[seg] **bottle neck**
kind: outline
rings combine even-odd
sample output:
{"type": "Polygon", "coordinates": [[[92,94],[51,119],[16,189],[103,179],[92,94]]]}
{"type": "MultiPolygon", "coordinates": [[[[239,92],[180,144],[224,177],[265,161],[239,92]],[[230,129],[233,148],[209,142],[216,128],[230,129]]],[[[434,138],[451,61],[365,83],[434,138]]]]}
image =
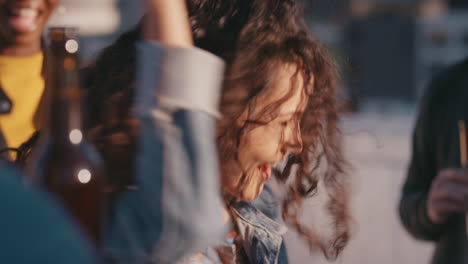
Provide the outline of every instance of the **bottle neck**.
{"type": "Polygon", "coordinates": [[[46,101],[48,106],[48,113],[46,123],[46,133],[55,137],[69,137],[71,132],[77,130],[82,131],[81,110],[81,100],[78,76],[78,72],[76,71],[77,63],[77,56],[74,54],[58,53],[60,54],[54,54],[50,63],[49,77],[47,91],[48,100],[46,101]]]}
{"type": "Polygon", "coordinates": [[[49,111],[47,123],[47,133],[57,136],[61,135],[66,136],[72,131],[77,129],[81,131],[82,129],[81,113],[80,98],[79,87],[75,88],[71,88],[70,90],[62,90],[63,93],[59,95],[54,95],[50,97],[49,111]]]}

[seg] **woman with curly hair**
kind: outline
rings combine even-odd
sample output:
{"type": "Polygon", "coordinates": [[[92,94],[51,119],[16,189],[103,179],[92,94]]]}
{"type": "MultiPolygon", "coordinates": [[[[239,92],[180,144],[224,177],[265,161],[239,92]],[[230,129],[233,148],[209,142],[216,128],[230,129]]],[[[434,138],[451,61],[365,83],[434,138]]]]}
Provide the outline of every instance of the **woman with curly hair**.
{"type": "MultiPolygon", "coordinates": [[[[276,212],[277,203],[269,188],[264,188],[265,183],[274,175],[287,192],[281,202],[281,219],[294,228],[313,250],[320,250],[329,259],[335,259],[349,241],[349,226],[347,178],[344,170],[346,165],[340,146],[340,134],[338,126],[340,105],[336,97],[337,72],[334,64],[322,45],[309,33],[297,10],[293,0],[186,0],[195,45],[224,59],[227,66],[221,94],[220,112],[221,116],[216,125],[216,140],[219,154],[217,160],[204,162],[219,162],[221,187],[226,209],[226,222],[230,232],[224,240],[212,243],[213,247],[201,251],[193,256],[181,256],[181,263],[288,263],[282,236],[286,230],[276,212]],[[317,192],[320,184],[328,195],[327,210],[332,219],[332,234],[328,237],[322,235],[309,224],[302,223],[299,218],[303,201],[317,192]],[[277,164],[284,160],[286,165],[280,169],[277,164]]],[[[142,133],[141,120],[132,114],[140,112],[150,100],[135,89],[136,43],[142,34],[139,27],[121,36],[115,43],[104,50],[90,70],[88,101],[90,107],[89,132],[107,164],[112,184],[123,191],[116,195],[116,202],[124,200],[129,184],[141,189],[148,187],[135,175],[153,172],[145,169],[152,160],[135,160],[133,155],[164,143],[149,144],[138,139],[142,133]]],[[[164,259],[154,254],[154,248],[168,252],[173,250],[164,244],[175,241],[153,241],[144,234],[153,232],[177,236],[187,234],[210,232],[210,223],[203,223],[189,207],[178,207],[179,203],[173,203],[171,209],[191,223],[190,230],[164,230],[164,218],[161,231],[151,230],[152,221],[142,221],[131,207],[124,213],[120,207],[111,217],[112,234],[123,234],[110,240],[115,252],[131,251],[149,262],[164,263],[164,259]]],[[[189,120],[187,132],[204,124],[203,116],[195,118],[189,113],[166,107],[165,111],[154,113],[161,126],[179,119],[189,120]]],[[[191,185],[170,189],[175,200],[201,191],[200,187],[213,182],[192,180],[191,185]]],[[[171,169],[184,172],[209,173],[201,167],[180,163],[174,158],[171,169]]],[[[187,147],[184,154],[196,160],[199,149],[187,147]]],[[[185,138],[184,131],[174,131],[173,137],[185,138]]],[[[154,202],[150,199],[137,201],[133,206],[154,202]]],[[[158,97],[157,104],[164,105],[164,98],[158,97]]],[[[183,96],[203,97],[207,95],[192,94],[183,96]]],[[[195,204],[205,201],[200,193],[200,201],[191,201],[195,204]]],[[[194,142],[183,141],[188,147],[194,142]]],[[[192,109],[188,102],[183,108],[192,109]]],[[[164,192],[165,182],[160,183],[164,192]]],[[[158,212],[143,212],[148,215],[158,212]]],[[[179,78],[186,72],[181,70],[179,78]]],[[[156,152],[155,159],[160,158],[156,152]]]]}

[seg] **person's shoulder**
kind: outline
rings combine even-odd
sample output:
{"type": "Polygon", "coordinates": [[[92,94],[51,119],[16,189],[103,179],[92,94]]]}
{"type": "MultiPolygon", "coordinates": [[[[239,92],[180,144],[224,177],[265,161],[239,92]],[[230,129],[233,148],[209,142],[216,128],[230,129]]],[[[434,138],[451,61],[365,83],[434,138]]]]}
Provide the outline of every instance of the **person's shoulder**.
{"type": "Polygon", "coordinates": [[[450,66],[445,70],[445,74],[454,76],[455,77],[459,76],[462,77],[468,78],[468,75],[466,74],[468,70],[468,57],[467,57],[462,60],[450,66]]]}
{"type": "Polygon", "coordinates": [[[0,219],[0,247],[2,247],[2,260],[6,260],[5,263],[65,263],[69,264],[82,263],[97,263],[91,247],[73,223],[72,219],[64,212],[59,203],[45,192],[23,184],[21,171],[8,162],[0,159],[0,211],[5,212],[0,219]]]}
{"type": "Polygon", "coordinates": [[[447,92],[455,90],[460,89],[461,83],[468,79],[468,57],[454,64],[449,66],[437,75],[434,78],[431,82],[430,89],[432,88],[432,92],[435,93],[443,89],[447,92]]]}
{"type": "Polygon", "coordinates": [[[449,66],[434,77],[430,82],[423,96],[422,101],[423,108],[429,108],[435,110],[440,108],[444,108],[449,104],[453,103],[453,99],[462,96],[465,83],[468,79],[468,57],[454,64],[449,66]]]}
{"type": "MultiPolygon", "coordinates": [[[[6,186],[15,186],[12,188],[17,188],[21,189],[24,188],[21,183],[22,175],[22,173],[20,169],[16,167],[16,165],[12,162],[3,158],[4,157],[0,157],[0,188],[8,189],[11,188],[6,186]]],[[[1,191],[0,191],[0,195],[6,193],[1,191]]]]}

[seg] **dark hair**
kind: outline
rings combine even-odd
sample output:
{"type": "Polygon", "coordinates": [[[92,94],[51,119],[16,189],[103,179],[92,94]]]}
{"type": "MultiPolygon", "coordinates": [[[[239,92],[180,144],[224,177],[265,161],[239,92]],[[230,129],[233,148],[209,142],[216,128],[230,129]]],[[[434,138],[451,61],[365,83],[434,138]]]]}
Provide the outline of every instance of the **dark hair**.
{"type": "MultiPolygon", "coordinates": [[[[187,0],[188,7],[196,46],[209,51],[223,58],[228,66],[223,88],[221,110],[223,117],[218,126],[218,142],[221,162],[235,155],[239,140],[243,133],[263,122],[258,122],[258,116],[249,116],[249,121],[239,128],[232,125],[245,109],[254,107],[256,95],[267,88],[279,64],[289,63],[297,66],[297,74],[304,76],[304,84],[310,93],[307,107],[300,121],[302,139],[304,147],[302,153],[290,157],[284,170],[276,175],[288,187],[287,194],[282,206],[282,215],[285,222],[293,226],[312,249],[320,249],[328,259],[336,258],[349,240],[348,185],[345,171],[346,163],[342,153],[338,123],[340,108],[336,90],[337,72],[335,64],[325,49],[309,32],[298,14],[294,0],[187,0]],[[327,209],[333,220],[333,233],[331,240],[322,238],[315,229],[299,222],[299,213],[304,199],[316,193],[321,180],[329,197],[327,209]],[[295,175],[290,175],[292,165],[299,166],[295,175]],[[239,89],[239,82],[245,84],[239,89]]],[[[134,76],[136,54],[134,45],[140,35],[140,25],[123,35],[113,44],[104,50],[90,69],[88,101],[90,114],[87,128],[90,135],[109,167],[109,173],[114,184],[122,187],[132,182],[132,156],[136,147],[135,137],[138,130],[138,123],[130,116],[135,85],[134,76]]],[[[269,120],[275,117],[278,105],[287,100],[288,96],[265,108],[262,112],[269,113],[269,120]]]]}

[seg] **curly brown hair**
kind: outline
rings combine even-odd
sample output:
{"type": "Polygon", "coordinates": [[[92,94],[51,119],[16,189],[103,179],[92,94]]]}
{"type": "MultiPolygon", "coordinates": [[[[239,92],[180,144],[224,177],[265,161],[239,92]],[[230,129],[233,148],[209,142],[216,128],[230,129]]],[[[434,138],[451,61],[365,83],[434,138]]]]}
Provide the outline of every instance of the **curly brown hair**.
{"type": "Polygon", "coordinates": [[[293,0],[240,1],[192,1],[194,33],[197,45],[222,57],[227,61],[228,67],[222,93],[221,111],[224,117],[218,122],[218,144],[221,162],[228,160],[236,153],[242,134],[256,126],[264,124],[275,117],[280,104],[288,99],[288,95],[262,110],[258,116],[249,116],[246,124],[240,127],[232,126],[245,108],[252,108],[255,96],[268,87],[280,63],[290,63],[298,66],[298,74],[303,74],[305,86],[306,90],[313,91],[309,96],[308,104],[300,122],[303,150],[300,155],[290,157],[283,171],[275,174],[283,181],[292,178],[286,198],[283,202],[282,216],[285,222],[293,226],[312,249],[320,249],[328,259],[335,259],[349,240],[349,230],[350,218],[347,204],[349,200],[348,185],[345,170],[347,164],[342,154],[338,122],[342,106],[337,97],[337,83],[338,75],[336,66],[324,47],[310,34],[301,17],[293,0]],[[323,182],[329,198],[327,209],[333,219],[333,227],[334,233],[330,239],[324,239],[311,227],[301,224],[299,216],[303,199],[316,193],[319,181],[323,182]],[[292,164],[299,164],[295,175],[290,175],[292,164]],[[265,119],[266,112],[270,116],[265,119]]]}
{"type": "MultiPolygon", "coordinates": [[[[196,46],[209,51],[223,58],[228,65],[222,92],[221,112],[223,116],[218,125],[218,143],[221,163],[235,155],[242,134],[256,126],[264,124],[254,116],[249,116],[249,122],[239,127],[231,126],[245,109],[252,106],[255,97],[267,87],[280,63],[290,63],[297,66],[297,74],[303,74],[305,88],[310,91],[308,103],[300,122],[303,150],[299,155],[290,156],[283,171],[276,173],[277,178],[284,182],[288,189],[282,205],[282,216],[285,222],[293,226],[312,249],[320,249],[328,259],[335,259],[349,240],[349,227],[350,219],[347,204],[349,199],[347,177],[345,171],[347,165],[342,152],[338,124],[341,107],[337,97],[337,67],[324,47],[310,34],[300,16],[294,0],[187,0],[188,7],[196,46]],[[312,227],[301,223],[299,216],[304,199],[316,193],[321,180],[329,197],[326,208],[333,219],[333,234],[331,238],[324,238],[312,227]],[[293,164],[299,168],[290,176],[293,164]],[[244,90],[239,90],[240,81],[244,90]]],[[[132,183],[132,154],[136,149],[135,137],[138,130],[138,123],[130,116],[135,85],[134,74],[136,55],[134,44],[140,36],[140,25],[133,30],[124,34],[112,45],[103,51],[91,69],[91,74],[88,101],[92,115],[89,119],[88,127],[91,137],[108,164],[113,183],[119,187],[132,183]]],[[[274,118],[279,105],[287,99],[286,97],[262,110],[274,118]]]]}

